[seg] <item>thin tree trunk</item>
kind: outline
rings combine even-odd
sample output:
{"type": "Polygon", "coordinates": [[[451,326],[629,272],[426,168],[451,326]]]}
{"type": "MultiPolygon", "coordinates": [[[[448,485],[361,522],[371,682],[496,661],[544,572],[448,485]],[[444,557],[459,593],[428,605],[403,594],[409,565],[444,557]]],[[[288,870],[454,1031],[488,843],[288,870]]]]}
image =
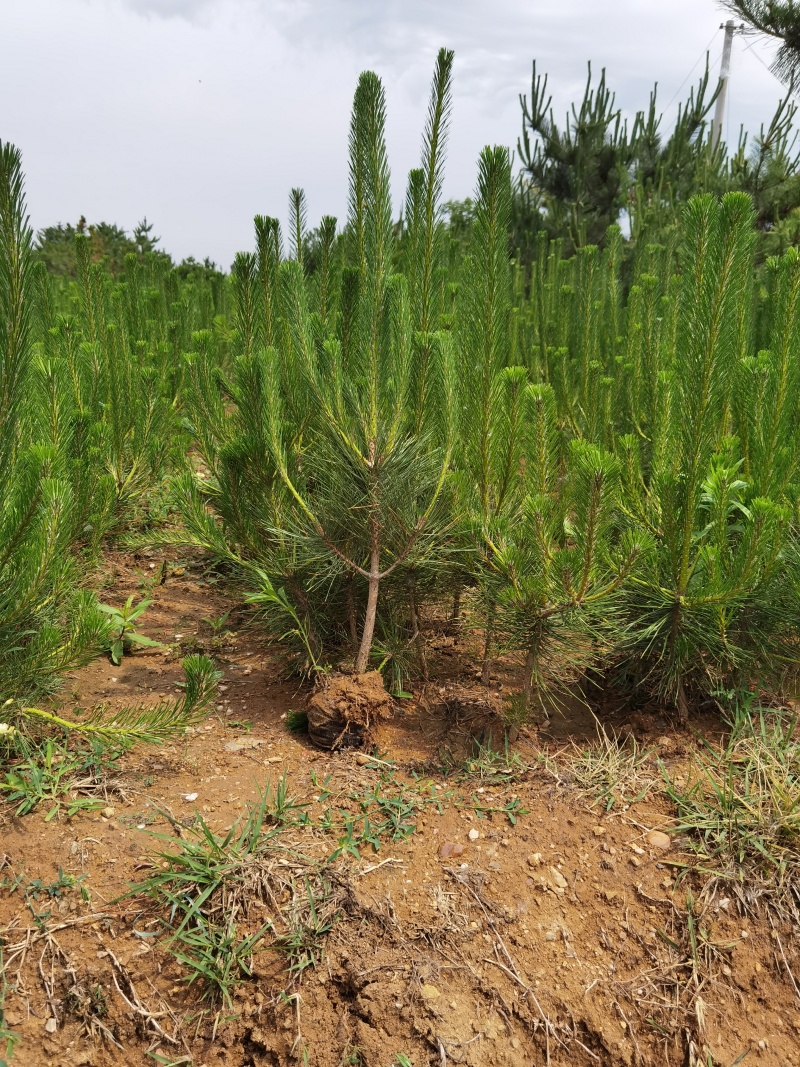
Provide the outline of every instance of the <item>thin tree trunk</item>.
{"type": "Polygon", "coordinates": [[[461,604],[462,586],[460,582],[454,591],[452,609],[450,620],[451,624],[456,624],[460,621],[461,611],[461,604]]]}
{"type": "Polygon", "coordinates": [[[495,608],[493,603],[489,609],[487,618],[481,677],[482,684],[488,686],[490,682],[491,651],[493,636],[495,613],[495,608]]]}
{"type": "Polygon", "coordinates": [[[368,596],[361,643],[355,662],[355,673],[360,674],[366,671],[371,650],[376,621],[380,575],[379,534],[377,517],[373,516],[371,523],[372,527],[371,536],[370,570],[368,588],[368,596]]]}
{"type": "Polygon", "coordinates": [[[683,676],[679,677],[676,699],[676,706],[679,719],[682,723],[688,721],[689,707],[684,685],[683,676]]]}
{"type": "Polygon", "coordinates": [[[526,653],[525,658],[525,665],[523,678],[522,691],[524,701],[524,705],[526,712],[530,712],[532,704],[533,692],[533,671],[535,662],[533,649],[529,649],[526,653]]]}
{"type": "Polygon", "coordinates": [[[419,618],[416,601],[416,577],[412,574],[407,578],[407,582],[409,593],[409,602],[412,630],[412,638],[417,646],[423,678],[426,683],[429,679],[428,668],[424,645],[419,624],[419,618]]]}
{"type": "Polygon", "coordinates": [[[353,589],[354,580],[352,574],[347,584],[346,595],[346,600],[351,643],[354,650],[358,648],[358,639],[355,601],[353,589]]]}

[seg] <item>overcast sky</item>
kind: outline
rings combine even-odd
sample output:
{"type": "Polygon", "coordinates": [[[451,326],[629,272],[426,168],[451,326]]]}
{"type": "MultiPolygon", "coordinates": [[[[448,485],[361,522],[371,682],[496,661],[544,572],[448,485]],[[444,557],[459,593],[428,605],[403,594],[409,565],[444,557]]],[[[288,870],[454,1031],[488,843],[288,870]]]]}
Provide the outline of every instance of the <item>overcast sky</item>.
{"type": "MultiPolygon", "coordinates": [[[[548,73],[558,117],[582,92],[588,59],[598,71],[604,65],[620,106],[628,113],[645,106],[655,80],[665,107],[710,43],[712,70],[717,73],[722,46],[721,13],[714,0],[427,0],[1,0],[0,139],[13,141],[23,151],[29,210],[35,228],[59,221],[113,221],[129,229],[146,214],[166,249],[176,257],[208,255],[227,268],[237,250],[252,247],[252,218],[257,212],[286,218],[289,188],[305,187],[312,225],[326,212],[342,218],[346,210],[348,121],[351,101],[359,71],[374,68],[384,80],[388,101],[388,143],[398,206],[409,168],[417,164],[433,62],[440,45],[455,49],[454,102],[445,191],[447,198],[468,197],[474,188],[478,152],[488,142],[515,147],[520,127],[519,93],[529,91],[532,58],[548,73]]],[[[729,129],[734,141],[741,123],[753,131],[770,118],[782,89],[763,64],[770,59],[770,46],[739,37],[734,44],[729,129]]],[[[702,70],[700,62],[679,99],[702,70]]]]}

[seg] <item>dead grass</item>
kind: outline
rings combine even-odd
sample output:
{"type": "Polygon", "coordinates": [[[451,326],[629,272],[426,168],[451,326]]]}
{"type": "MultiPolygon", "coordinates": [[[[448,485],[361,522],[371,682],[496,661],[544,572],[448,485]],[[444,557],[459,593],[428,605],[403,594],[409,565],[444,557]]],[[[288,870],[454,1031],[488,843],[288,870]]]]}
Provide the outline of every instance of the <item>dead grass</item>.
{"type": "Polygon", "coordinates": [[[673,778],[663,769],[666,791],[678,812],[677,832],[684,834],[697,857],[697,866],[706,878],[706,894],[718,892],[720,884],[737,898],[743,910],[749,913],[765,908],[783,921],[800,922],[800,740],[797,736],[795,719],[771,710],[757,709],[737,722],[724,749],[704,744],[686,781],[673,778]]]}
{"type": "Polygon", "coordinates": [[[592,805],[601,805],[606,812],[617,806],[628,805],[642,801],[659,782],[659,775],[651,751],[641,747],[633,736],[618,737],[596,720],[597,740],[594,744],[580,745],[574,740],[556,753],[541,751],[538,762],[557,782],[560,788],[591,801],[592,805]]]}

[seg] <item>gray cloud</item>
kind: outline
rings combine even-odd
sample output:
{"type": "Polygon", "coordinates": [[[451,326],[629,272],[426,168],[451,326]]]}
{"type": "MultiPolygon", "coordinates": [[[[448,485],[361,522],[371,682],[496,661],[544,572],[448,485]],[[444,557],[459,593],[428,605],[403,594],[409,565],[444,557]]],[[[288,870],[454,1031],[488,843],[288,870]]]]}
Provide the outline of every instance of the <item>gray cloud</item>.
{"type": "Polygon", "coordinates": [[[129,8],[133,14],[149,17],[153,16],[166,19],[179,18],[190,22],[201,21],[215,8],[219,6],[219,0],[123,0],[125,6],[129,8]]]}
{"type": "MultiPolygon", "coordinates": [[[[146,212],[172,254],[210,256],[227,265],[237,249],[251,245],[252,216],[258,212],[285,215],[289,188],[305,185],[312,219],[326,213],[342,216],[346,206],[348,112],[359,71],[377,69],[387,87],[389,148],[398,205],[408,169],[417,163],[434,56],[441,45],[456,49],[453,119],[445,189],[447,197],[467,196],[474,187],[477,155],[484,143],[516,144],[520,121],[518,93],[529,91],[531,59],[550,74],[557,116],[582,92],[588,58],[597,70],[605,65],[619,105],[629,113],[644,105],[656,78],[666,104],[712,37],[712,61],[718,62],[720,12],[713,0],[676,0],[662,7],[649,0],[616,0],[612,6],[589,0],[371,0],[27,0],[4,13],[6,39],[16,42],[0,66],[0,95],[6,102],[1,133],[23,148],[32,216],[36,226],[85,215],[131,226],[146,212]]],[[[730,118],[733,140],[740,121],[752,129],[769,118],[781,90],[755,56],[769,54],[760,44],[747,53],[740,42],[735,49],[730,118]]]]}

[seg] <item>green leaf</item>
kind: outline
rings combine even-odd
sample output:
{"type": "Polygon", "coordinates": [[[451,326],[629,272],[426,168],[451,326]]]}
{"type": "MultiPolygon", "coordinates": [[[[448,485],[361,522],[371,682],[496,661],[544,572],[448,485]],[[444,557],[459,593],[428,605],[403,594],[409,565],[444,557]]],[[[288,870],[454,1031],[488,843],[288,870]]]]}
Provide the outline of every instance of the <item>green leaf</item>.
{"type": "Polygon", "coordinates": [[[163,647],[161,642],[149,638],[144,635],[134,632],[130,632],[126,635],[126,639],[132,643],[145,647],[163,647]]]}

